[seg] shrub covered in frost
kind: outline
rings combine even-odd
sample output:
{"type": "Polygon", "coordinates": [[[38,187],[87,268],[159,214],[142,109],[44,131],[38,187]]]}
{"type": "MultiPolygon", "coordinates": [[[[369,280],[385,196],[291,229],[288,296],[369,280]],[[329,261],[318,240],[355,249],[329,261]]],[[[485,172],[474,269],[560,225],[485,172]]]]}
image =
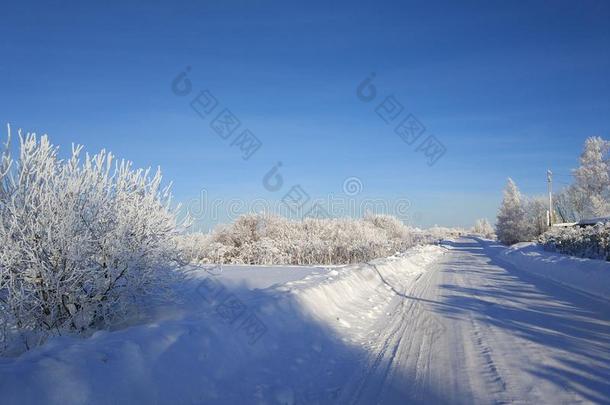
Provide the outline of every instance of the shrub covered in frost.
{"type": "Polygon", "coordinates": [[[152,291],[159,279],[159,268],[171,263],[176,256],[174,237],[176,226],[174,213],[170,208],[170,189],[161,187],[161,173],[133,169],[130,162],[123,161],[115,162],[111,154],[104,151],[92,156],[82,156],[81,147],[73,147],[70,156],[62,161],[57,150],[44,135],[38,139],[34,133],[23,136],[19,133],[18,157],[12,157],[9,141],[1,152],[0,177],[0,339],[6,341],[9,337],[22,336],[27,347],[50,335],[70,331],[81,332],[106,326],[127,310],[134,299],[152,291]]]}
{"type": "Polygon", "coordinates": [[[539,240],[546,250],[555,251],[579,257],[606,260],[610,260],[610,224],[596,224],[598,225],[582,228],[578,227],[558,228],[554,228],[542,235],[539,240]]]}
{"type": "Polygon", "coordinates": [[[290,220],[282,217],[269,215],[245,215],[238,218],[233,224],[217,227],[210,235],[198,234],[183,235],[180,239],[181,248],[187,258],[193,262],[232,264],[291,264],[300,265],[323,264],[344,264],[367,261],[376,258],[391,255],[420,243],[426,243],[443,237],[449,230],[444,231],[440,228],[434,233],[424,232],[410,228],[396,218],[385,215],[368,215],[362,219],[318,219],[290,220]]]}

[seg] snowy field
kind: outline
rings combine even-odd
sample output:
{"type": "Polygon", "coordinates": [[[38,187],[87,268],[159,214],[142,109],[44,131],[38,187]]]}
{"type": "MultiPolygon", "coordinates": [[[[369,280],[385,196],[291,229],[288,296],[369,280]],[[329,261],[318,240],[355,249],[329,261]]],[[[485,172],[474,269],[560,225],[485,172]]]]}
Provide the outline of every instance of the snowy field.
{"type": "Polygon", "coordinates": [[[414,249],[404,255],[375,261],[367,265],[326,267],[230,266],[189,269],[187,281],[175,286],[176,301],[152,309],[148,323],[113,332],[98,332],[88,339],[55,338],[42,347],[32,350],[18,358],[0,360],[0,395],[3,403],[33,403],[73,404],[96,403],[279,403],[332,402],[339,396],[345,378],[356,367],[375,324],[394,295],[388,279],[402,287],[407,286],[425,271],[426,266],[442,254],[442,248],[428,246],[414,249]]]}

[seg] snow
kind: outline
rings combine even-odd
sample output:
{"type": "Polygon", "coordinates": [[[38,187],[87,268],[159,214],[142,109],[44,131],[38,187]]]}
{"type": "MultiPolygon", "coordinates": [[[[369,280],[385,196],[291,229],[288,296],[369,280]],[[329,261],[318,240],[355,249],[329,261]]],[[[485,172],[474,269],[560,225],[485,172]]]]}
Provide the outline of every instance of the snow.
{"type": "Polygon", "coordinates": [[[540,245],[530,242],[519,243],[508,248],[486,241],[486,246],[490,249],[501,251],[499,258],[523,271],[554,281],[563,285],[600,298],[610,300],[610,262],[600,260],[586,259],[545,251],[540,245]]]}
{"type": "Polygon", "coordinates": [[[175,301],[149,307],[147,321],[124,329],[100,332],[87,339],[59,336],[19,357],[0,359],[0,401],[4,404],[123,404],[225,404],[244,403],[269,404],[530,403],[610,403],[610,303],[561,285],[607,270],[604,263],[547,253],[532,245],[522,244],[507,249],[492,241],[473,238],[446,239],[441,246],[419,246],[399,255],[362,264],[343,266],[207,266],[185,268],[187,277],[174,285],[175,301]],[[570,270],[577,275],[561,278],[570,270]]]}
{"type": "Polygon", "coordinates": [[[202,266],[193,266],[193,272],[199,272],[203,269],[209,273],[217,275],[219,280],[224,284],[234,287],[251,289],[264,289],[272,286],[302,279],[308,276],[328,272],[330,268],[338,267],[336,266],[290,266],[286,265],[276,266],[252,265],[204,265],[202,266]]]}
{"type": "Polygon", "coordinates": [[[533,277],[500,260],[505,249],[491,249],[488,244],[468,237],[445,243],[450,249],[388,306],[388,317],[379,319],[379,336],[374,338],[364,367],[348,380],[340,403],[367,404],[373,403],[400,404],[456,403],[461,404],[516,403],[554,404],[561,403],[610,403],[610,305],[538,277],[533,277]]]}
{"type": "Polygon", "coordinates": [[[186,269],[187,279],[174,286],[177,301],[151,308],[149,322],[116,331],[95,333],[91,338],[59,337],[18,357],[0,359],[0,397],[3,403],[13,404],[156,403],[310,403],[332,401],[338,397],[346,375],[355,369],[362,357],[362,348],[366,333],[379,317],[394,294],[386,282],[390,280],[410,284],[444,251],[439,246],[416,247],[403,254],[361,265],[328,267],[270,266],[229,266],[186,269]],[[219,309],[227,296],[246,310],[241,319],[255,314],[260,322],[254,331],[239,319],[231,323],[231,315],[219,309]],[[212,297],[221,288],[224,298],[212,297]]]}

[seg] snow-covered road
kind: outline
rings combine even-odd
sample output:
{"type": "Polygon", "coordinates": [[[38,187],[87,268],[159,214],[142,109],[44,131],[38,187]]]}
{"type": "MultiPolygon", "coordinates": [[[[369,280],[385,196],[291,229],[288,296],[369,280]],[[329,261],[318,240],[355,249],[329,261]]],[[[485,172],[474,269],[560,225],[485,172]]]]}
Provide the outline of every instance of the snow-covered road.
{"type": "MultiPolygon", "coordinates": [[[[194,267],[190,278],[175,286],[178,300],[164,303],[144,321],[122,330],[98,332],[88,339],[61,336],[16,358],[0,358],[0,403],[5,404],[299,404],[481,404],[500,403],[565,404],[610,402],[610,302],[598,300],[504,263],[506,248],[470,237],[436,246],[415,247],[406,253],[366,264],[334,267],[229,266],[218,274],[194,267]]],[[[519,256],[520,264],[531,262],[548,267],[560,259],[564,268],[572,261],[586,269],[580,275],[600,276],[610,265],[562,257],[558,259],[531,249],[519,256]]]]}
{"type": "Polygon", "coordinates": [[[606,302],[594,300],[545,280],[533,277],[499,260],[499,255],[486,244],[473,239],[463,239],[447,244],[448,252],[412,284],[393,299],[390,305],[389,316],[379,319],[376,329],[380,332],[371,346],[366,367],[349,381],[340,402],[368,404],[379,403],[550,403],[610,403],[610,305],[606,302]]]}

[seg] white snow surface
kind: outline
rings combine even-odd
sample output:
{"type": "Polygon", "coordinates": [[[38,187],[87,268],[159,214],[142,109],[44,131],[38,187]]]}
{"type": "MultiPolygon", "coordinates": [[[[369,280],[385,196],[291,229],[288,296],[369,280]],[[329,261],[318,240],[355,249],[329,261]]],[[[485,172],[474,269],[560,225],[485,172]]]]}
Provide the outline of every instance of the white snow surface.
{"type": "Polygon", "coordinates": [[[187,269],[187,281],[175,287],[180,301],[151,310],[152,322],[116,331],[96,333],[90,338],[59,337],[16,358],[0,359],[0,402],[4,404],[90,404],[130,403],[143,404],[168,403],[280,403],[284,404],[335,400],[340,390],[342,380],[354,369],[364,334],[381,314],[393,295],[380,276],[409,283],[425,271],[425,266],[441,254],[441,247],[416,247],[402,255],[375,261],[368,265],[319,267],[284,266],[230,266],[187,269]],[[218,306],[228,296],[236,297],[247,311],[232,324],[224,312],[219,311],[218,306]],[[257,315],[266,330],[252,345],[247,328],[239,322],[251,314],[257,315]],[[211,285],[222,291],[215,297],[205,288],[211,285]]]}
{"type": "Polygon", "coordinates": [[[435,246],[416,247],[403,254],[358,265],[327,267],[232,266],[187,269],[187,279],[174,287],[180,299],[150,309],[148,322],[112,332],[99,332],[87,339],[59,337],[18,357],[0,360],[0,403],[5,404],[356,404],[448,403],[469,404],[510,403],[610,403],[610,303],[559,285],[560,271],[550,281],[541,269],[534,276],[529,270],[571,261],[557,254],[548,255],[524,245],[506,249],[493,242],[464,237],[435,246]],[[241,315],[232,324],[230,313],[241,315]],[[252,323],[253,313],[261,323],[252,323]]]}
{"type": "Polygon", "coordinates": [[[500,258],[522,270],[548,279],[585,293],[593,295],[603,299],[610,300],[610,262],[575,257],[559,253],[545,251],[539,244],[529,242],[516,244],[507,249],[488,242],[489,249],[498,249],[502,251],[500,258]]]}

